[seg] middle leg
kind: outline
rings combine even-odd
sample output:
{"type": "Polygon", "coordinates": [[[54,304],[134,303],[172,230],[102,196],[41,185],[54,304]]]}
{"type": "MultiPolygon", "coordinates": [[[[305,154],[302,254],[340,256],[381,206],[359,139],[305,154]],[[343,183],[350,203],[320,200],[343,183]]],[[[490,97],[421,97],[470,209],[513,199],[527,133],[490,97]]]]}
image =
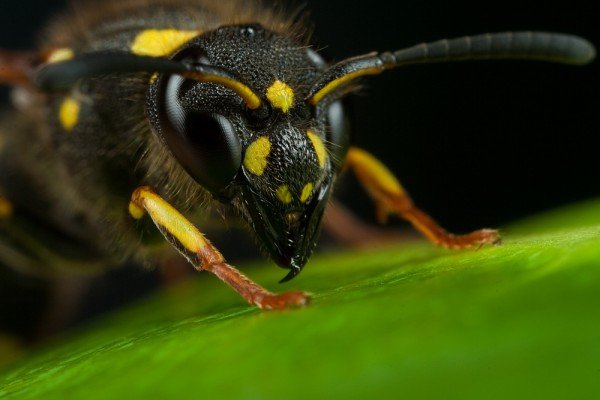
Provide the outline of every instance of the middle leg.
{"type": "Polygon", "coordinates": [[[390,215],[396,215],[408,221],[434,244],[447,248],[458,249],[477,247],[487,244],[499,245],[501,241],[497,230],[483,229],[462,235],[458,235],[448,232],[436,223],[431,217],[414,205],[413,201],[389,169],[373,156],[366,151],[356,148],[350,148],[347,157],[347,166],[352,169],[361,183],[375,203],[379,223],[385,223],[390,215]]]}

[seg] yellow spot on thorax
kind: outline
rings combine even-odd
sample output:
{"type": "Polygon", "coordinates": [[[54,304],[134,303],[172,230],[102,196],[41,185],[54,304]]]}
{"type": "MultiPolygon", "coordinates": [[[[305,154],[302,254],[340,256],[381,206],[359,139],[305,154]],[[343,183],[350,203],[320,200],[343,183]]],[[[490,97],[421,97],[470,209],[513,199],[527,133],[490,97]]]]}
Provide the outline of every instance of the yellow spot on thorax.
{"type": "Polygon", "coordinates": [[[79,121],[80,110],[81,108],[79,101],[71,97],[67,97],[60,106],[59,111],[59,120],[62,126],[66,131],[71,132],[75,128],[79,121]]]}
{"type": "Polygon", "coordinates": [[[295,95],[293,89],[285,83],[278,80],[273,83],[272,87],[269,87],[266,93],[267,98],[273,107],[282,110],[285,114],[293,107],[294,103],[295,95]]]}
{"type": "Polygon", "coordinates": [[[267,166],[268,161],[267,159],[271,151],[271,144],[267,136],[263,136],[255,141],[247,148],[244,160],[244,165],[247,170],[254,175],[261,176],[264,172],[267,166]]]}
{"type": "Polygon", "coordinates": [[[61,62],[68,61],[74,58],[75,55],[73,50],[69,48],[60,48],[51,52],[48,56],[46,60],[47,63],[57,63],[61,62]]]}
{"type": "Polygon", "coordinates": [[[324,168],[326,163],[327,157],[327,151],[323,142],[318,135],[317,135],[312,131],[309,130],[307,133],[308,136],[313,145],[320,167],[324,168]]]}
{"type": "Polygon", "coordinates": [[[309,182],[304,187],[302,191],[300,199],[302,203],[306,203],[308,201],[312,194],[314,189],[314,184],[309,182]]]}
{"type": "Polygon", "coordinates": [[[12,203],[6,199],[0,196],[0,219],[6,219],[11,217],[14,211],[12,203]]]}
{"type": "Polygon", "coordinates": [[[283,185],[278,188],[277,192],[277,196],[280,201],[285,204],[289,204],[293,201],[293,197],[287,185],[283,185]]]}
{"type": "Polygon", "coordinates": [[[170,29],[149,29],[139,33],[131,46],[131,50],[134,54],[143,56],[164,57],[171,54],[195,37],[202,33],[197,31],[170,29]]]}

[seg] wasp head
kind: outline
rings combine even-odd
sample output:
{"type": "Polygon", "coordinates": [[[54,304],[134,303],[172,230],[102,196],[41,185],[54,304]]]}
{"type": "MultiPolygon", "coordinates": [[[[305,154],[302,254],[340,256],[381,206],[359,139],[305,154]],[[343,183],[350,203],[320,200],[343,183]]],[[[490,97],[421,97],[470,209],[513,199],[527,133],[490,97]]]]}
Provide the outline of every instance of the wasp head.
{"type": "Polygon", "coordinates": [[[315,52],[286,37],[257,26],[231,26],[221,28],[198,37],[173,56],[174,60],[193,66],[203,66],[201,79],[194,79],[181,75],[162,75],[156,80],[150,93],[150,108],[156,130],[179,162],[196,181],[222,202],[233,204],[248,223],[262,245],[279,265],[291,271],[284,280],[290,279],[300,272],[314,249],[320,229],[320,224],[339,166],[347,148],[347,136],[343,111],[338,101],[324,102],[315,107],[306,100],[311,85],[326,66],[315,52]]]}

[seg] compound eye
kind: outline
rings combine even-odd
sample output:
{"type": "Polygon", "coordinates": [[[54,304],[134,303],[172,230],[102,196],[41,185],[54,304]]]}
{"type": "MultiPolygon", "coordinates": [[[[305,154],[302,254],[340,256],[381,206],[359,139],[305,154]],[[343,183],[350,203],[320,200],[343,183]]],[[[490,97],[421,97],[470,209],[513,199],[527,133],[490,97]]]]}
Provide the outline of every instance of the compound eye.
{"type": "Polygon", "coordinates": [[[326,136],[333,163],[336,169],[340,169],[345,158],[350,145],[350,127],[349,120],[345,112],[341,99],[330,104],[327,113],[327,136],[326,136]]]}
{"type": "Polygon", "coordinates": [[[162,137],[167,144],[173,154],[188,173],[201,185],[215,195],[219,195],[234,179],[241,166],[242,158],[242,146],[236,130],[229,120],[223,116],[215,113],[206,113],[188,109],[181,101],[182,97],[182,88],[187,79],[176,75],[165,77],[159,88],[158,106],[162,137]]]}

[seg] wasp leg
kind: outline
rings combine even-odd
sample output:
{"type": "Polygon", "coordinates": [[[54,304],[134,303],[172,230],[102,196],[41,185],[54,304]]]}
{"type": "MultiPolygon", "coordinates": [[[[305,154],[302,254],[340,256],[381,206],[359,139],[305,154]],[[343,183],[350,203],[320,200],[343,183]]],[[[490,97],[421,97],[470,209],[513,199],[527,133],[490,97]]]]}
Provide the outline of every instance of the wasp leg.
{"type": "Polygon", "coordinates": [[[456,235],[448,232],[441,227],[430,217],[424,212],[415,206],[409,196],[395,177],[382,163],[373,156],[365,151],[357,148],[351,148],[348,153],[347,160],[347,167],[352,168],[358,179],[375,203],[377,208],[377,216],[380,223],[385,223],[390,215],[396,215],[408,221],[434,244],[447,248],[460,249],[475,247],[479,247],[485,244],[500,244],[500,238],[497,231],[489,229],[478,230],[464,235],[456,235]]]}
{"type": "Polygon", "coordinates": [[[255,305],[262,309],[281,309],[306,305],[309,300],[308,294],[296,291],[288,292],[281,294],[273,294],[252,281],[236,269],[226,263],[222,255],[204,236],[197,228],[173,207],[148,187],[140,187],[133,194],[129,209],[130,213],[134,218],[141,219],[147,212],[158,228],[172,245],[187,258],[190,263],[199,271],[209,271],[230,286],[250,303],[255,305]]]}

